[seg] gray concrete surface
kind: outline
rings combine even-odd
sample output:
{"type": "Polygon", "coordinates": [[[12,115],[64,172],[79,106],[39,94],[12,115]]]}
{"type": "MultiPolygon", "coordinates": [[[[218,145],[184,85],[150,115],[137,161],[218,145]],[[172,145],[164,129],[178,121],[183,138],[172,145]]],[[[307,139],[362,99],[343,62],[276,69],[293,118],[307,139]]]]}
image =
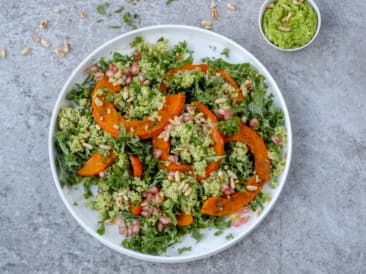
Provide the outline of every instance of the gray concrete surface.
{"type": "MultiPolygon", "coordinates": [[[[99,17],[94,8],[100,1],[14,1],[0,0],[0,46],[7,49],[8,57],[0,60],[0,130],[0,273],[7,273],[249,273],[366,273],[366,90],[366,16],[366,2],[361,0],[323,0],[319,2],[323,18],[323,26],[319,37],[311,47],[298,53],[282,53],[270,48],[261,37],[257,27],[257,14],[262,0],[231,1],[239,5],[238,12],[225,9],[226,1],[219,1],[219,19],[214,24],[214,30],[237,41],[260,59],[274,76],[283,92],[291,113],[294,135],[294,149],[293,162],[286,187],[273,211],[255,231],[234,247],[214,257],[186,264],[172,265],[153,264],[132,259],[108,249],[83,231],[68,212],[58,195],[50,173],[47,150],[47,134],[51,112],[61,87],[75,66],[89,53],[104,42],[129,29],[125,26],[121,30],[107,29],[105,23],[95,24],[99,17]],[[32,41],[32,34],[37,31],[40,19],[49,19],[49,28],[39,33],[51,42],[53,48],[61,46],[64,37],[69,37],[72,49],[66,57],[60,58],[54,55],[51,49],[46,49],[32,41]],[[28,56],[22,56],[20,52],[25,45],[34,48],[28,56]],[[88,15],[83,20],[78,16],[84,10],[88,15]],[[60,8],[61,14],[53,14],[53,8],[60,8]]],[[[210,18],[209,1],[178,0],[168,6],[162,0],[146,1],[135,7],[125,4],[130,10],[137,9],[142,18],[139,26],[169,23],[198,25],[203,18],[210,18]]],[[[124,1],[112,0],[111,4],[115,7],[124,1]]]]}

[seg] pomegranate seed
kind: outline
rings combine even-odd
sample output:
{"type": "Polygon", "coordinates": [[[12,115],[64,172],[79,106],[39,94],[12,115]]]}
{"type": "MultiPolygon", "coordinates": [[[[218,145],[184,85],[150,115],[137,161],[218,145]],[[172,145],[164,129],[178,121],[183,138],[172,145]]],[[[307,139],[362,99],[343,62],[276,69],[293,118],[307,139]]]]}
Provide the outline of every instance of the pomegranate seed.
{"type": "Polygon", "coordinates": [[[96,72],[94,76],[95,80],[98,81],[102,80],[104,76],[104,73],[102,72],[96,72]]]}
{"type": "Polygon", "coordinates": [[[147,80],[146,79],[144,76],[140,75],[139,74],[138,78],[141,84],[145,84],[143,83],[147,80]]]}
{"type": "Polygon", "coordinates": [[[147,217],[151,217],[151,213],[147,211],[142,211],[141,214],[141,216],[147,217]]]}
{"type": "Polygon", "coordinates": [[[168,160],[173,163],[178,163],[178,159],[179,161],[178,156],[174,155],[173,155],[169,155],[168,160]]]}
{"type": "Polygon", "coordinates": [[[118,69],[119,68],[115,65],[117,64],[110,64],[109,67],[109,72],[110,70],[112,74],[113,74],[117,73],[118,69]]]}
{"type": "Polygon", "coordinates": [[[171,223],[171,220],[166,216],[164,215],[160,217],[159,220],[161,223],[165,225],[171,223]]]}
{"type": "Polygon", "coordinates": [[[146,198],[148,194],[148,192],[143,192],[142,195],[143,198],[146,198]]]}
{"type": "Polygon", "coordinates": [[[151,188],[150,188],[149,192],[153,194],[157,194],[159,191],[158,187],[154,186],[151,188]]]}
{"type": "Polygon", "coordinates": [[[244,224],[248,222],[250,218],[250,216],[243,216],[245,217],[241,217],[239,220],[240,224],[244,224]]]}
{"type": "Polygon", "coordinates": [[[225,184],[221,184],[223,185],[221,187],[223,191],[228,190],[230,188],[229,185],[225,184]]]}
{"type": "Polygon", "coordinates": [[[125,80],[126,84],[130,84],[132,81],[132,77],[131,76],[127,76],[126,78],[126,82],[125,80]]]}
{"type": "Polygon", "coordinates": [[[139,65],[137,61],[133,61],[131,67],[131,72],[133,75],[137,75],[141,72],[140,71],[139,65]]]}
{"type": "Polygon", "coordinates": [[[162,232],[164,229],[164,225],[163,224],[159,222],[157,226],[159,232],[162,232]]]}
{"type": "Polygon", "coordinates": [[[149,211],[150,209],[150,205],[147,205],[142,207],[143,211],[149,211]]]}
{"type": "Polygon", "coordinates": [[[162,154],[162,150],[158,149],[155,148],[153,151],[153,157],[159,159],[162,154]]]}
{"type": "Polygon", "coordinates": [[[93,74],[99,71],[99,67],[95,64],[91,66],[86,68],[85,71],[87,74],[93,74]]]}
{"type": "Polygon", "coordinates": [[[241,217],[237,216],[233,218],[231,224],[232,226],[236,227],[240,226],[241,222],[240,224],[240,218],[241,217]]]}
{"type": "Polygon", "coordinates": [[[232,117],[233,113],[232,114],[232,110],[228,109],[219,109],[214,111],[216,115],[220,118],[224,118],[222,119],[227,120],[232,117]]]}
{"type": "Polygon", "coordinates": [[[271,139],[275,144],[279,146],[283,144],[281,143],[283,143],[281,138],[279,136],[275,135],[274,134],[271,138],[271,139]]]}
{"type": "Polygon", "coordinates": [[[185,121],[185,122],[193,120],[193,115],[189,113],[185,113],[187,114],[183,114],[182,119],[183,117],[183,121],[185,121]]]}
{"type": "Polygon", "coordinates": [[[105,178],[106,176],[105,172],[103,171],[102,171],[98,173],[98,176],[101,178],[105,178]]]}
{"type": "Polygon", "coordinates": [[[249,123],[250,127],[253,128],[257,128],[259,124],[259,120],[256,118],[252,118],[249,123]]]}
{"type": "Polygon", "coordinates": [[[114,76],[114,74],[111,70],[107,70],[105,74],[106,74],[106,76],[110,78],[110,77],[114,76]]]}
{"type": "Polygon", "coordinates": [[[249,213],[249,209],[246,207],[244,207],[240,209],[240,214],[244,214],[249,213]]]}
{"type": "Polygon", "coordinates": [[[153,214],[155,215],[159,213],[160,213],[160,208],[158,207],[154,207],[153,210],[153,214]]]}
{"type": "Polygon", "coordinates": [[[241,122],[244,124],[246,124],[248,120],[248,117],[244,115],[241,117],[241,122]]]}
{"type": "Polygon", "coordinates": [[[149,201],[153,200],[154,196],[152,193],[148,193],[146,199],[149,201]]]}

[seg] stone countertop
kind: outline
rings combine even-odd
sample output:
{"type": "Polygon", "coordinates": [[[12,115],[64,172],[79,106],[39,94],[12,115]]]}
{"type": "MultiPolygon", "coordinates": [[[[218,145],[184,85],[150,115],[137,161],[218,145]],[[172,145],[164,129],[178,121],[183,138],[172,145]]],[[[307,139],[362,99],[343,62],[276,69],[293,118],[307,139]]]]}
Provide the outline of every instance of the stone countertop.
{"type": "MultiPolygon", "coordinates": [[[[1,121],[0,172],[1,176],[0,201],[0,273],[115,273],[220,273],[366,273],[366,121],[366,57],[365,18],[366,2],[361,0],[319,0],[323,23],[319,38],[308,48],[296,53],[285,53],[274,50],[262,39],[257,26],[257,17],[262,0],[231,1],[239,6],[237,12],[226,9],[226,1],[218,1],[219,19],[213,23],[214,31],[233,39],[258,57],[269,70],[279,85],[287,102],[292,120],[294,139],[293,161],[286,186],[273,211],[257,229],[237,245],[211,258],[185,264],[165,265],[139,261],[117,253],[101,244],[82,229],[68,212],[61,200],[54,185],[48,162],[47,139],[50,116],[60,90],[73,69],[94,49],[110,39],[131,29],[125,25],[120,29],[108,29],[106,25],[118,23],[118,16],[113,15],[108,22],[95,23],[101,17],[94,9],[101,1],[40,1],[12,1],[0,0],[0,48],[7,48],[7,58],[0,59],[1,121]],[[63,58],[55,55],[53,49],[61,46],[65,38],[70,39],[71,52],[63,58]],[[36,31],[53,45],[48,49],[34,42],[31,37],[36,31]],[[39,31],[39,24],[42,19],[49,19],[48,29],[39,31]],[[27,46],[34,48],[26,57],[21,55],[21,49],[27,46]],[[87,17],[79,18],[80,11],[86,11],[87,17]],[[53,8],[60,8],[60,14],[53,14],[53,8]]],[[[167,6],[164,0],[146,1],[135,6],[114,0],[110,4],[115,7],[122,3],[131,11],[137,10],[142,19],[138,26],[173,23],[199,26],[202,19],[210,17],[210,1],[178,0],[167,6]]]]}

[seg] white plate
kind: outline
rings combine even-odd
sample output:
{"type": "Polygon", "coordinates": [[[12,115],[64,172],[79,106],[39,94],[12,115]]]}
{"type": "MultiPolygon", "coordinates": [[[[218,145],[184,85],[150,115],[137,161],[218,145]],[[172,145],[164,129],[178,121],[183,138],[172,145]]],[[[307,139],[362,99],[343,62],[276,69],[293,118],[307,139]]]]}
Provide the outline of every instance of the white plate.
{"type": "Polygon", "coordinates": [[[49,156],[52,174],[59,193],[69,211],[84,229],[98,240],[109,247],[123,254],[139,259],[156,262],[169,263],[186,262],[203,258],[219,252],[235,244],[252,231],[266,216],[277,200],[284,186],[289,169],[292,151],[292,134],[289,115],[285,101],[277,85],[268,71],[252,54],[233,41],[221,35],[195,27],[174,25],[163,25],[139,29],[119,36],[107,42],[89,55],[72,73],[60,93],[53,111],[49,132],[49,156]],[[287,153],[287,160],[285,169],[279,180],[279,187],[273,190],[267,186],[263,190],[271,193],[272,201],[266,204],[261,214],[257,217],[253,216],[248,223],[236,228],[229,228],[220,236],[213,236],[214,230],[204,230],[204,239],[198,243],[189,236],[185,237],[182,242],[171,248],[163,256],[152,256],[126,249],[121,246],[122,236],[118,234],[117,227],[112,225],[106,226],[106,233],[102,236],[96,233],[98,218],[97,213],[86,206],[83,196],[83,189],[81,185],[71,188],[66,187],[61,188],[55,162],[54,134],[58,112],[61,106],[67,104],[65,96],[75,84],[83,81],[85,77],[84,70],[102,57],[110,57],[112,52],[131,53],[129,43],[137,36],[142,36],[147,41],[154,42],[162,36],[168,39],[172,45],[184,40],[188,42],[189,48],[194,50],[195,63],[199,63],[201,58],[206,56],[221,57],[220,52],[225,48],[230,49],[230,56],[227,60],[234,63],[250,62],[266,79],[270,93],[273,93],[276,104],[283,110],[285,117],[285,124],[288,136],[287,153]],[[184,246],[192,246],[192,250],[179,255],[177,249],[184,246]],[[224,237],[231,233],[235,236],[230,241],[224,237]]]}

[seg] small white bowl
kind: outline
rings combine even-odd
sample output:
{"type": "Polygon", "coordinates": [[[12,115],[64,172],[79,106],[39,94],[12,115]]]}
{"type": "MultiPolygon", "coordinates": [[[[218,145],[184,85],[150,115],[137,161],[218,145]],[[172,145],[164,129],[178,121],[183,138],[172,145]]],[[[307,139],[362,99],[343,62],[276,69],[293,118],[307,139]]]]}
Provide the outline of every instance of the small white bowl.
{"type": "Polygon", "coordinates": [[[265,0],[260,10],[258,22],[260,31],[263,37],[267,43],[278,50],[288,52],[292,52],[301,50],[307,47],[315,40],[319,33],[321,26],[321,15],[318,6],[314,0],[307,0],[307,1],[313,8],[317,15],[318,21],[317,28],[316,32],[313,37],[309,42],[302,46],[301,47],[288,49],[281,48],[277,46],[270,41],[269,40],[264,33],[262,23],[262,19],[265,11],[268,4],[277,2],[277,0],[265,0]]]}

